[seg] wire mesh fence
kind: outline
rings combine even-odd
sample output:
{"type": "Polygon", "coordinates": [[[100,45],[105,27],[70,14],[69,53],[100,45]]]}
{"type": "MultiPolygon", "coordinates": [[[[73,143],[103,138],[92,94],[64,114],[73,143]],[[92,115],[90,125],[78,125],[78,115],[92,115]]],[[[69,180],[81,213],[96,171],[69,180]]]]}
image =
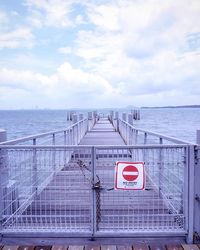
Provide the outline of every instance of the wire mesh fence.
{"type": "Polygon", "coordinates": [[[1,207],[2,227],[4,232],[30,231],[39,232],[54,231],[71,233],[78,232],[98,233],[113,232],[133,233],[140,232],[174,232],[178,231],[183,233],[187,230],[188,202],[188,185],[187,181],[188,175],[187,145],[151,145],[146,146],[111,146],[107,147],[61,146],[2,146],[0,150],[1,168],[1,198],[3,202],[1,207]],[[114,190],[114,169],[117,161],[145,162],[146,183],[145,190],[141,191],[114,190]]]}

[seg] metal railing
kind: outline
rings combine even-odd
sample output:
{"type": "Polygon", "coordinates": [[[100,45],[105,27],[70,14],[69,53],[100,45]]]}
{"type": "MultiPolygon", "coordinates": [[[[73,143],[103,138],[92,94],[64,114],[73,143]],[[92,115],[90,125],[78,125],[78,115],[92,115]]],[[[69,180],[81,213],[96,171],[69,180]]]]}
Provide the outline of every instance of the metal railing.
{"type": "Polygon", "coordinates": [[[38,236],[42,233],[51,237],[56,231],[59,235],[64,232],[65,237],[70,236],[104,237],[155,236],[187,236],[188,242],[192,242],[193,237],[194,203],[194,178],[195,158],[198,147],[187,142],[148,131],[136,128],[119,119],[113,121],[114,127],[121,135],[127,145],[93,146],[82,146],[78,144],[87,131],[94,125],[95,121],[85,119],[66,129],[28,137],[0,144],[0,230],[2,234],[27,235],[35,232],[38,236]],[[146,181],[145,191],[123,191],[114,189],[114,168],[117,161],[133,161],[145,162],[146,181]]]}
{"type": "Polygon", "coordinates": [[[147,144],[170,144],[168,143],[177,144],[187,144],[192,145],[192,143],[187,141],[177,139],[177,138],[172,137],[157,133],[139,128],[135,127],[127,122],[119,118],[120,119],[115,119],[111,120],[112,123],[115,128],[120,134],[124,140],[127,145],[147,144]]]}
{"type": "Polygon", "coordinates": [[[174,235],[185,236],[191,229],[189,223],[192,216],[189,204],[190,200],[188,179],[191,174],[190,157],[190,146],[185,145],[160,145],[114,146],[47,146],[1,145],[1,197],[2,202],[0,212],[2,233],[13,233],[44,232],[48,233],[55,232],[64,232],[69,236],[74,234],[81,235],[86,234],[93,237],[113,235],[154,235],[159,234],[165,236],[174,235]],[[141,161],[145,162],[146,180],[146,186],[144,191],[122,191],[114,190],[114,168],[116,161],[131,161],[141,161]]]}
{"type": "Polygon", "coordinates": [[[80,141],[86,133],[88,131],[93,127],[97,119],[93,119],[89,120],[86,118],[82,120],[81,120],[74,124],[72,124],[68,127],[64,129],[52,131],[24,137],[22,138],[11,140],[4,142],[0,143],[0,145],[52,145],[78,145],[80,141]]]}

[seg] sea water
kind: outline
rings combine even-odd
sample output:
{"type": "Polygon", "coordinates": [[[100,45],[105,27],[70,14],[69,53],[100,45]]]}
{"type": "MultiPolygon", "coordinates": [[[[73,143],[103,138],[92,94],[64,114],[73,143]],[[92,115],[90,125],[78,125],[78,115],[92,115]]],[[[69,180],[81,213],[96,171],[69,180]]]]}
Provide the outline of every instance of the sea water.
{"type": "MultiPolygon", "coordinates": [[[[141,119],[138,121],[134,121],[134,126],[166,135],[176,137],[180,139],[185,140],[192,142],[196,142],[196,130],[200,128],[200,108],[166,108],[154,109],[150,108],[148,109],[141,109],[141,119]]],[[[7,136],[9,140],[26,136],[65,128],[69,126],[69,122],[67,121],[66,110],[8,110],[4,111],[0,111],[0,128],[7,130],[7,136]]],[[[105,112],[109,112],[106,109],[105,112]]]]}

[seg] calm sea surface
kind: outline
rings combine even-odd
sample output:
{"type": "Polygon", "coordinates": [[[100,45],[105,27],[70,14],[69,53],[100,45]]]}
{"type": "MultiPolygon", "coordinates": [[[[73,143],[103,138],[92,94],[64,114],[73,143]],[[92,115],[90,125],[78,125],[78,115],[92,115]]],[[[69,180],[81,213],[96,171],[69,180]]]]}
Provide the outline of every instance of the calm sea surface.
{"type": "MultiPolygon", "coordinates": [[[[188,141],[195,142],[196,138],[196,130],[200,128],[200,108],[170,108],[166,109],[141,109],[141,120],[134,122],[136,127],[138,127],[171,136],[188,141]]],[[[20,110],[18,111],[0,111],[0,128],[3,128],[7,130],[7,135],[8,139],[12,139],[48,131],[53,130],[61,129],[69,125],[66,120],[66,110],[20,110]]]]}

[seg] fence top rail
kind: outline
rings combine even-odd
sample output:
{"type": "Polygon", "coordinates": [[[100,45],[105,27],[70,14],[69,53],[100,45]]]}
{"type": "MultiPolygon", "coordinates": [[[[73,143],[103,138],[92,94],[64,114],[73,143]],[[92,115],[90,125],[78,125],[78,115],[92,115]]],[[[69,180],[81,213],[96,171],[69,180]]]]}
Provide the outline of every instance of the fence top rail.
{"type": "Polygon", "coordinates": [[[178,139],[174,137],[168,136],[158,133],[152,131],[146,130],[139,128],[133,126],[127,122],[122,120],[122,119],[119,118],[119,120],[133,129],[140,132],[146,133],[150,135],[156,136],[156,137],[164,139],[174,143],[181,144],[186,144],[193,145],[194,143],[187,141],[178,139]]]}
{"type": "Polygon", "coordinates": [[[15,149],[28,150],[32,149],[57,150],[55,149],[61,150],[61,149],[65,150],[70,149],[68,150],[85,149],[90,149],[95,148],[93,149],[108,150],[112,150],[135,149],[146,149],[173,148],[185,148],[189,146],[191,146],[187,144],[145,144],[136,145],[94,145],[96,146],[92,145],[0,145],[0,150],[3,149],[15,149]]]}
{"type": "Polygon", "coordinates": [[[51,131],[43,133],[41,133],[29,136],[24,137],[17,139],[7,141],[3,142],[0,143],[0,147],[2,145],[14,145],[18,143],[22,143],[28,141],[41,138],[47,136],[60,133],[67,131],[74,127],[82,122],[86,121],[87,119],[88,118],[84,118],[83,120],[78,121],[78,122],[71,125],[66,128],[59,130],[51,131]]]}

